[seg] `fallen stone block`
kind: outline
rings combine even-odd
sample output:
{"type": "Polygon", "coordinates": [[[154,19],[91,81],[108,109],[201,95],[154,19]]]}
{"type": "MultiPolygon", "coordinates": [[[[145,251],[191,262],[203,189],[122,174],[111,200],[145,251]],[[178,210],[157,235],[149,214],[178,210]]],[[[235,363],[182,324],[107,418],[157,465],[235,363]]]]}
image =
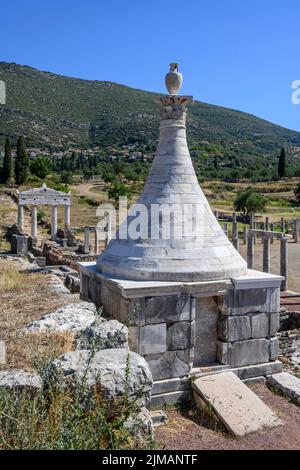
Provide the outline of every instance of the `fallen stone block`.
{"type": "Polygon", "coordinates": [[[289,398],[294,402],[300,405],[300,379],[286,372],[282,372],[267,376],[267,384],[273,388],[279,391],[289,398]]]}
{"type": "Polygon", "coordinates": [[[281,424],[280,419],[263,403],[261,399],[250,390],[232,371],[227,372],[221,372],[217,374],[204,376],[197,379],[193,382],[193,388],[194,396],[200,399],[195,400],[198,406],[204,403],[212,409],[217,416],[224,424],[229,431],[236,436],[243,436],[249,433],[265,428],[277,426],[281,424]]]}
{"type": "Polygon", "coordinates": [[[77,348],[80,349],[97,349],[95,350],[118,348],[128,348],[128,328],[116,320],[107,320],[99,318],[80,334],[77,340],[77,348]]]}
{"type": "Polygon", "coordinates": [[[52,374],[54,378],[59,377],[67,385],[77,384],[79,383],[89,388],[99,385],[105,398],[112,400],[127,394],[129,399],[133,399],[138,397],[138,402],[140,406],[144,406],[149,400],[153,382],[152,376],[149,367],[144,358],[133,352],[131,352],[126,349],[107,349],[92,353],[90,350],[79,350],[66,353],[52,362],[52,374]]]}
{"type": "Polygon", "coordinates": [[[86,302],[81,302],[76,304],[71,304],[64,306],[49,314],[42,316],[40,319],[33,322],[27,326],[25,330],[29,332],[69,331],[76,333],[83,332],[88,327],[95,322],[97,318],[96,309],[93,304],[86,302]]]}
{"type": "Polygon", "coordinates": [[[167,415],[161,410],[153,410],[149,412],[152,420],[153,426],[155,428],[160,426],[161,425],[166,424],[167,420],[167,415]]]}
{"type": "Polygon", "coordinates": [[[0,371],[0,387],[11,389],[28,390],[38,390],[42,388],[42,380],[40,376],[36,373],[27,372],[21,369],[11,369],[9,370],[4,370],[0,371]]]}

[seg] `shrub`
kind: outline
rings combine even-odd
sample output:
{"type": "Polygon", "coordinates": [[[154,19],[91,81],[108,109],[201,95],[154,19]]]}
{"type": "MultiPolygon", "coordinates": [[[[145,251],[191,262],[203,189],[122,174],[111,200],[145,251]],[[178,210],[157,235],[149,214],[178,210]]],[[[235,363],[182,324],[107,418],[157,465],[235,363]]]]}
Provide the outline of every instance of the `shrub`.
{"type": "MultiPolygon", "coordinates": [[[[61,450],[70,450],[129,449],[145,447],[147,441],[141,441],[139,432],[142,424],[137,422],[135,426],[131,427],[126,426],[128,420],[138,413],[137,400],[132,401],[128,399],[128,393],[116,400],[112,403],[104,398],[100,387],[89,388],[85,382],[85,373],[81,382],[73,386],[66,387],[63,383],[62,376],[57,375],[54,382],[51,372],[50,362],[45,362],[41,365],[36,364],[43,379],[43,387],[41,391],[31,392],[24,390],[10,390],[0,389],[0,449],[61,450]]],[[[130,366],[128,362],[128,374],[130,374],[130,366]]]]}
{"type": "Polygon", "coordinates": [[[264,196],[254,191],[250,187],[244,190],[238,191],[237,196],[234,203],[235,210],[240,211],[247,214],[254,213],[259,211],[264,212],[267,200],[264,196]]]}

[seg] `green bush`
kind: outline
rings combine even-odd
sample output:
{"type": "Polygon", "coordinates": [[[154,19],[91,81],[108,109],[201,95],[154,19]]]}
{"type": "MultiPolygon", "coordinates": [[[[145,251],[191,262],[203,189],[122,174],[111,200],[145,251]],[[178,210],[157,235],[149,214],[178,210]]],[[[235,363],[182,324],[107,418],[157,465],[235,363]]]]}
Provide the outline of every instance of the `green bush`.
{"type": "Polygon", "coordinates": [[[259,211],[264,212],[267,201],[265,197],[258,193],[253,191],[251,187],[244,190],[238,191],[236,198],[234,202],[234,206],[236,211],[240,211],[244,213],[254,213],[259,211]]]}
{"type": "MultiPolygon", "coordinates": [[[[85,382],[85,373],[81,382],[72,387],[63,385],[62,377],[56,376],[54,381],[50,373],[50,363],[45,363],[40,371],[43,381],[43,387],[41,391],[31,392],[24,390],[16,390],[0,389],[0,450],[73,450],[126,449],[143,448],[151,443],[142,440],[138,435],[142,424],[137,422],[135,426],[129,430],[126,426],[126,421],[138,413],[137,400],[140,395],[133,401],[129,400],[127,393],[112,403],[104,398],[100,387],[89,388],[85,382]]],[[[130,373],[130,364],[128,360],[127,369],[127,380],[130,373]]]]}

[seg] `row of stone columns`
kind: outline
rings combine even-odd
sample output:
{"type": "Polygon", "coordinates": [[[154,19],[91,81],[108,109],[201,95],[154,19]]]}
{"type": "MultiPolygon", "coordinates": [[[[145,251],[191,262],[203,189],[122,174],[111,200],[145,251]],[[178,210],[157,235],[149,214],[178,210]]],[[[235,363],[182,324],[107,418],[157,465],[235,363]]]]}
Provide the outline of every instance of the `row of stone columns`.
{"type": "MultiPolygon", "coordinates": [[[[287,248],[288,238],[282,233],[280,240],[280,275],[284,277],[284,280],[282,281],[281,288],[283,291],[287,290],[288,284],[288,255],[287,248]]],[[[271,236],[265,235],[262,236],[263,244],[263,272],[270,273],[270,250],[271,236]]],[[[247,255],[247,263],[249,269],[253,269],[254,263],[254,235],[248,232],[247,255]]]]}
{"type": "MultiPolygon", "coordinates": [[[[37,205],[31,205],[31,238],[37,238],[37,205]]],[[[58,206],[52,206],[51,221],[51,239],[56,241],[57,235],[57,210],[58,206]]],[[[17,224],[20,230],[23,230],[24,226],[24,206],[18,204],[18,217],[17,224]]],[[[70,230],[70,206],[64,206],[65,230],[70,230]]]]}
{"type": "MultiPolygon", "coordinates": [[[[84,253],[86,254],[90,253],[90,234],[91,230],[89,227],[85,227],[84,232],[84,253]]],[[[96,227],[92,230],[94,234],[94,254],[97,255],[99,254],[100,234],[100,229],[96,227]]],[[[111,230],[109,226],[107,228],[107,235],[105,239],[105,246],[106,248],[111,239],[111,230]]]]}

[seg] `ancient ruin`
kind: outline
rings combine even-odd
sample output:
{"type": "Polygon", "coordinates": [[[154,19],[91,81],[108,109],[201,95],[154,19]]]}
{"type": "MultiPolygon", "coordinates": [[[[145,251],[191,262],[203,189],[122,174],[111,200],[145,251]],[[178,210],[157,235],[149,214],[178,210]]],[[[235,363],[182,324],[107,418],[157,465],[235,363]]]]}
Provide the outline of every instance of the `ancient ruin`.
{"type": "Polygon", "coordinates": [[[103,307],[105,314],[129,326],[129,349],[143,355],[150,367],[154,380],[152,392],[152,404],[156,406],[166,402],[173,403],[188,397],[190,393],[189,377],[212,373],[224,370],[232,370],[241,379],[260,377],[282,371],[282,365],[278,360],[278,340],[280,287],[283,277],[248,269],[246,263],[224,233],[198,183],[193,167],[186,140],[186,122],[187,106],[192,103],[192,97],[177,95],[182,80],[176,76],[178,68],[172,64],[168,79],[168,89],[174,93],[160,98],[160,137],[153,165],[141,196],[103,253],[98,257],[97,262],[81,263],[81,297],[103,307]],[[147,207],[148,221],[147,230],[142,230],[137,240],[131,237],[128,228],[142,207],[147,207]],[[154,221],[153,207],[158,206],[162,212],[154,221]],[[181,215],[185,211],[183,234],[177,235],[182,222],[181,215]]]}
{"type": "Polygon", "coordinates": [[[57,210],[58,206],[64,206],[65,210],[65,230],[70,230],[70,215],[71,195],[70,193],[66,193],[48,188],[44,182],[41,188],[25,190],[19,193],[18,206],[18,217],[17,224],[21,231],[23,229],[24,217],[23,213],[25,205],[29,205],[32,207],[31,214],[31,237],[36,239],[38,235],[37,230],[37,215],[38,207],[42,205],[48,205],[52,206],[51,229],[51,239],[56,241],[57,233],[57,210]]]}

